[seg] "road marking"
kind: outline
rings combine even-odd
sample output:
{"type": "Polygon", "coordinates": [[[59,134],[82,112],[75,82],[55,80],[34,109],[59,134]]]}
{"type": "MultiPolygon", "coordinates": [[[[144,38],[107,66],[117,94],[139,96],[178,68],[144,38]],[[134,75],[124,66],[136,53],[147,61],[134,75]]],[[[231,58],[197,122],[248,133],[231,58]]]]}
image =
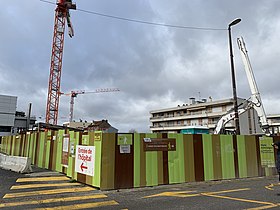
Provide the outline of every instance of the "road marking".
{"type": "Polygon", "coordinates": [[[80,192],[90,191],[94,191],[96,189],[89,187],[77,187],[73,188],[66,188],[62,189],[46,190],[36,191],[28,192],[14,193],[10,193],[6,194],[3,198],[13,198],[29,196],[40,195],[58,194],[63,193],[80,192]]]}
{"type": "Polygon", "coordinates": [[[148,196],[142,197],[145,198],[158,197],[162,196],[171,197],[191,197],[201,195],[199,194],[188,194],[186,193],[196,192],[194,191],[175,191],[171,192],[165,192],[161,193],[148,196]]]}
{"type": "Polygon", "coordinates": [[[56,177],[45,177],[29,178],[21,178],[17,179],[16,183],[17,182],[29,182],[44,181],[62,181],[69,180],[67,181],[71,180],[67,177],[63,176],[58,176],[56,177]]]}
{"type": "Polygon", "coordinates": [[[35,210],[53,210],[58,209],[62,210],[63,209],[67,210],[72,209],[79,209],[92,208],[104,206],[114,205],[118,205],[119,203],[113,200],[109,201],[107,201],[91,203],[77,204],[70,205],[66,206],[60,206],[48,208],[38,208],[35,210]]]}
{"type": "Polygon", "coordinates": [[[247,199],[231,197],[227,196],[217,195],[218,194],[226,193],[243,191],[248,190],[250,190],[250,188],[240,188],[242,189],[237,189],[227,190],[212,192],[201,193],[191,194],[187,194],[185,193],[196,192],[194,191],[185,191],[165,192],[148,196],[143,197],[143,198],[147,198],[163,196],[178,197],[184,197],[203,196],[213,197],[217,198],[226,199],[237,201],[245,202],[249,203],[253,203],[265,205],[265,206],[258,207],[254,208],[246,209],[249,210],[258,210],[267,209],[275,207],[280,206],[280,204],[276,204],[269,202],[260,201],[247,199]]]}
{"type": "Polygon", "coordinates": [[[50,184],[33,184],[19,185],[15,185],[10,188],[11,190],[22,189],[35,188],[50,187],[58,187],[62,186],[60,187],[67,186],[83,186],[79,183],[52,183],[50,184]]]}
{"type": "MultiPolygon", "coordinates": [[[[174,191],[172,192],[165,192],[157,194],[146,196],[142,198],[147,198],[163,196],[172,197],[190,197],[199,196],[203,195],[203,193],[189,194],[186,193],[192,193],[197,191],[174,191]]],[[[244,188],[240,189],[236,189],[228,190],[213,192],[208,192],[207,194],[211,195],[223,193],[235,192],[239,191],[250,190],[250,188],[244,188]]]]}
{"type": "Polygon", "coordinates": [[[270,202],[267,202],[252,200],[240,198],[229,197],[227,196],[215,195],[211,193],[201,193],[201,195],[203,195],[213,197],[219,198],[232,200],[245,202],[254,203],[260,204],[271,205],[276,205],[270,202]]]}
{"type": "Polygon", "coordinates": [[[252,208],[246,209],[249,210],[259,210],[273,208],[279,206],[279,204],[271,204],[273,205],[268,205],[260,207],[252,208]]]}
{"type": "Polygon", "coordinates": [[[31,200],[27,201],[17,202],[4,203],[0,204],[0,208],[5,207],[10,207],[17,206],[28,205],[45,204],[57,202],[64,202],[71,201],[84,200],[91,199],[104,198],[108,197],[104,194],[94,194],[96,195],[82,196],[69,197],[57,198],[50,199],[36,200],[31,200]]]}
{"type": "Polygon", "coordinates": [[[241,191],[250,190],[250,188],[243,188],[239,189],[236,189],[228,190],[213,192],[207,192],[207,194],[212,194],[210,195],[225,193],[233,192],[237,192],[241,191]]]}
{"type": "Polygon", "coordinates": [[[275,186],[279,186],[280,184],[280,183],[275,183],[277,184],[271,184],[267,186],[264,187],[269,190],[274,190],[273,187],[275,186]]]}

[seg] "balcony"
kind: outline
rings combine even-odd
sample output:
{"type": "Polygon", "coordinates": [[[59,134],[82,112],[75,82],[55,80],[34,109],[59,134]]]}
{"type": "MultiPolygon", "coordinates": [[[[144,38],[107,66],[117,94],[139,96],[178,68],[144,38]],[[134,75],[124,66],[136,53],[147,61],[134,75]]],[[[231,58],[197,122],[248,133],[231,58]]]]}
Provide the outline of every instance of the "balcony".
{"type": "Polygon", "coordinates": [[[152,117],[150,117],[150,122],[160,122],[176,120],[196,119],[201,118],[210,118],[214,117],[218,118],[227,113],[228,112],[214,112],[210,113],[194,114],[185,114],[164,116],[152,117]]]}

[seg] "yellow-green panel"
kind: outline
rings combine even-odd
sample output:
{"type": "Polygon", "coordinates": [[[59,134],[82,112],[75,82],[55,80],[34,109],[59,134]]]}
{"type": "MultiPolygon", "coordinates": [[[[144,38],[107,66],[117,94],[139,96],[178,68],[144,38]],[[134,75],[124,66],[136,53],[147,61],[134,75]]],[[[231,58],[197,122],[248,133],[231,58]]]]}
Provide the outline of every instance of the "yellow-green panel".
{"type": "Polygon", "coordinates": [[[20,150],[21,136],[20,135],[16,135],[15,138],[15,151],[14,155],[16,156],[20,156],[20,150]]]}
{"type": "Polygon", "coordinates": [[[141,167],[140,152],[141,152],[140,147],[141,143],[140,142],[141,140],[140,135],[139,133],[135,133],[134,136],[134,187],[140,187],[140,165],[141,167]]]}
{"type": "Polygon", "coordinates": [[[228,179],[235,178],[235,174],[234,159],[233,139],[234,138],[230,135],[222,135],[220,136],[221,148],[221,155],[222,169],[222,173],[223,179],[228,179]]]}
{"type": "Polygon", "coordinates": [[[26,148],[27,152],[26,156],[30,158],[31,158],[31,154],[30,149],[32,144],[31,143],[31,135],[29,134],[27,134],[27,150],[26,148]]]}
{"type": "MultiPolygon", "coordinates": [[[[102,139],[102,150],[101,154],[96,153],[96,155],[101,155],[101,171],[99,176],[101,176],[100,184],[100,188],[103,189],[114,189],[115,182],[114,177],[115,179],[115,150],[116,138],[114,133],[104,133],[100,139],[102,139]]],[[[92,178],[96,179],[96,176],[92,178]]],[[[97,176],[98,174],[94,175],[97,176]]]]}
{"type": "Polygon", "coordinates": [[[186,181],[185,178],[185,170],[184,153],[184,149],[183,134],[168,134],[168,138],[175,138],[176,140],[176,151],[169,151],[168,154],[168,165],[169,181],[170,185],[172,183],[181,183],[186,181]]]}
{"type": "Polygon", "coordinates": [[[11,139],[11,155],[14,156],[15,154],[15,136],[12,136],[11,139]]]}
{"type": "Polygon", "coordinates": [[[45,161],[45,165],[44,167],[48,169],[49,168],[50,154],[51,139],[48,138],[48,136],[51,136],[51,131],[49,131],[47,132],[46,147],[46,152],[45,161]]]}
{"type": "Polygon", "coordinates": [[[247,167],[246,150],[245,138],[247,138],[243,135],[239,135],[241,136],[237,136],[237,144],[238,160],[239,176],[240,178],[244,178],[248,176],[247,171],[247,167]]]}
{"type": "Polygon", "coordinates": [[[38,147],[39,151],[38,162],[38,166],[42,168],[43,166],[43,157],[45,145],[44,138],[45,140],[44,135],[44,133],[43,132],[39,132],[38,138],[39,144],[39,149],[38,147]]]}
{"type": "Polygon", "coordinates": [[[59,130],[57,136],[57,152],[56,157],[57,155],[56,162],[56,171],[62,172],[62,166],[61,162],[62,156],[62,149],[63,139],[63,135],[65,131],[63,130],[59,130]]]}
{"type": "MultiPolygon", "coordinates": [[[[92,185],[100,188],[101,178],[101,166],[102,148],[102,140],[104,139],[100,138],[102,139],[95,141],[97,140],[92,141],[89,138],[89,143],[94,142],[94,145],[89,145],[91,146],[95,146],[95,159],[94,172],[94,176],[92,178],[92,185]]],[[[91,134],[90,138],[94,138],[94,134],[91,134]]]]}
{"type": "MultiPolygon", "coordinates": [[[[157,151],[147,151],[146,153],[145,151],[146,157],[146,186],[154,186],[158,185],[158,160],[157,151]]],[[[149,138],[157,138],[157,134],[153,133],[154,134],[146,134],[146,137],[149,138]]]]}
{"type": "Polygon", "coordinates": [[[32,133],[32,135],[31,133],[33,141],[32,150],[32,164],[35,164],[36,150],[36,144],[37,138],[36,137],[36,133],[32,133]]]}
{"type": "Polygon", "coordinates": [[[7,146],[6,153],[9,155],[11,155],[12,139],[12,136],[9,136],[7,140],[7,146]]]}
{"type": "Polygon", "coordinates": [[[208,134],[203,134],[202,137],[203,149],[203,153],[204,171],[204,180],[206,181],[215,179],[214,178],[214,172],[213,155],[212,139],[212,135],[208,134]]]}

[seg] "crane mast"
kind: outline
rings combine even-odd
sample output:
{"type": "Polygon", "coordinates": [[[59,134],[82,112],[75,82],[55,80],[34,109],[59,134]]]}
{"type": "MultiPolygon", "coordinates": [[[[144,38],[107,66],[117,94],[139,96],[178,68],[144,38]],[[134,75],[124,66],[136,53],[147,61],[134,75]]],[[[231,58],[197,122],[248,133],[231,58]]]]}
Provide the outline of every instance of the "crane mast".
{"type": "Polygon", "coordinates": [[[72,0],[57,0],[57,6],[55,10],[55,14],[54,33],[53,37],[52,50],[50,70],[48,90],[47,104],[46,113],[46,123],[56,125],[58,117],[58,109],[59,103],[61,75],[64,39],[65,23],[67,20],[68,30],[69,35],[71,38],[74,34],[73,28],[70,20],[70,16],[69,9],[76,9],[76,4],[72,3],[72,0]]]}

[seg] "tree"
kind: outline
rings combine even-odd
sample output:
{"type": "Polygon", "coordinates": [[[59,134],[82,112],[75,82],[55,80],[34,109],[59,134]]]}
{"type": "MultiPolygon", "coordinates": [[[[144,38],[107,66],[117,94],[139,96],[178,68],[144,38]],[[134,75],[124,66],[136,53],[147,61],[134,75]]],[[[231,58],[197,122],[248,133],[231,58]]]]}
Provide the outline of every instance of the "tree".
{"type": "Polygon", "coordinates": [[[130,133],[138,133],[136,129],[132,128],[127,132],[130,133]]]}

